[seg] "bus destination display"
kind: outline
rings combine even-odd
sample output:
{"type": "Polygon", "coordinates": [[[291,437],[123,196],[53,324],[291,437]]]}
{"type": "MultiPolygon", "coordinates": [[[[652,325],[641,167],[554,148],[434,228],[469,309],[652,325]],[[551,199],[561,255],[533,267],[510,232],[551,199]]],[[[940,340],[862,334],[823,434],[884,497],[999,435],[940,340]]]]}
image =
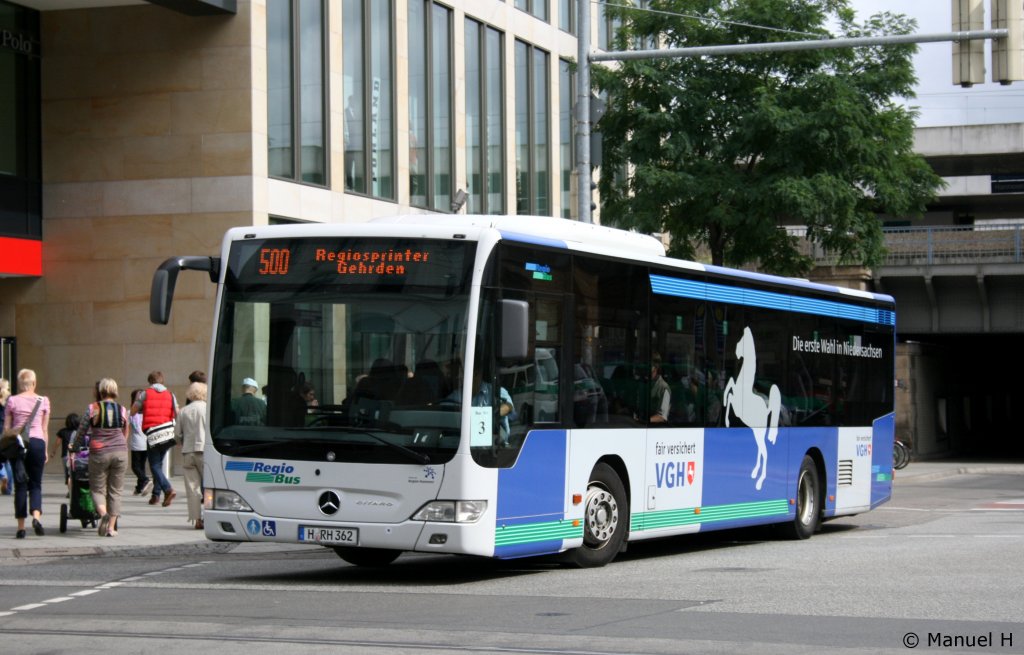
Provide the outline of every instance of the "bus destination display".
{"type": "Polygon", "coordinates": [[[451,276],[469,275],[474,243],[417,240],[343,239],[327,242],[322,239],[287,239],[283,240],[249,241],[238,244],[232,253],[230,267],[238,281],[282,283],[303,283],[314,279],[322,283],[391,283],[436,285],[449,283],[451,276]]]}

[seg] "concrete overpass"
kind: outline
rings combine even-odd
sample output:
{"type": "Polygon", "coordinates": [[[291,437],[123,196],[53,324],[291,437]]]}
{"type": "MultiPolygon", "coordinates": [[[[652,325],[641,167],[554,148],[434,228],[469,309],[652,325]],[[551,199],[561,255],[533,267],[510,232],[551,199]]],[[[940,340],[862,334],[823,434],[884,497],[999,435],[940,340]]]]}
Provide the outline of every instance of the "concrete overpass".
{"type": "Polygon", "coordinates": [[[1019,373],[1024,326],[1024,123],[924,128],[916,130],[915,148],[948,183],[924,217],[910,221],[886,220],[887,258],[874,271],[831,268],[826,256],[819,259],[818,278],[862,277],[863,286],[893,295],[897,302],[897,430],[901,437],[913,441],[917,457],[952,455],[999,457],[1024,457],[1024,377],[1019,373]]]}

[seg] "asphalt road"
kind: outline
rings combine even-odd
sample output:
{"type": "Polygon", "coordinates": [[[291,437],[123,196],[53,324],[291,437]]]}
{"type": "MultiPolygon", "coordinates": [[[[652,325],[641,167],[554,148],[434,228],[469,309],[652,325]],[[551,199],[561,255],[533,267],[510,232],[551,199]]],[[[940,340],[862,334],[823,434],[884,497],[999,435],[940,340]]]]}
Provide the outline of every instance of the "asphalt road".
{"type": "Polygon", "coordinates": [[[611,566],[592,570],[569,569],[550,559],[509,562],[408,554],[384,570],[351,568],[326,549],[258,544],[206,544],[69,557],[0,560],[0,647],[4,654],[56,652],[93,653],[253,653],[499,653],[609,654],[614,653],[818,653],[840,649],[847,653],[964,652],[1024,653],[1024,475],[960,475],[944,479],[898,485],[893,502],[865,515],[830,522],[808,542],[782,541],[769,529],[734,531],[635,544],[611,566]]]}

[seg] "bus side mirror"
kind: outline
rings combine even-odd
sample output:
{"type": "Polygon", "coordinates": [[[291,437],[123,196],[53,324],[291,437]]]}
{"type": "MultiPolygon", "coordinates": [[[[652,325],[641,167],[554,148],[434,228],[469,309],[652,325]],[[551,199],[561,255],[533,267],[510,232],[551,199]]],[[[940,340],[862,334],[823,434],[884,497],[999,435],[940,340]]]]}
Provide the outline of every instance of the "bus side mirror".
{"type": "Polygon", "coordinates": [[[169,269],[165,268],[167,261],[154,274],[151,287],[150,308],[150,321],[155,324],[166,325],[169,320],[170,309],[178,270],[177,268],[169,269]]]}
{"type": "Polygon", "coordinates": [[[208,272],[211,281],[217,283],[220,270],[220,259],[213,257],[191,256],[189,257],[175,257],[165,260],[158,268],[154,275],[151,286],[150,309],[150,321],[156,324],[166,325],[169,320],[171,306],[178,273],[182,270],[198,270],[208,272]]]}
{"type": "Polygon", "coordinates": [[[500,360],[504,363],[522,362],[527,358],[528,346],[529,305],[526,301],[503,299],[500,303],[501,331],[501,340],[498,353],[500,360]]]}

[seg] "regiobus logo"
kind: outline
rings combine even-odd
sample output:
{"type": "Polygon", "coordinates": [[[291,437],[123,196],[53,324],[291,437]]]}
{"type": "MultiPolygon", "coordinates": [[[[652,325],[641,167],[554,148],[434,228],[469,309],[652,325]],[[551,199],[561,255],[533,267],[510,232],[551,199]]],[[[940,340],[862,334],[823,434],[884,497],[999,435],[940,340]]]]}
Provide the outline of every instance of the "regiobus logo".
{"type": "Polygon", "coordinates": [[[295,471],[294,466],[284,463],[269,464],[264,462],[252,462],[230,461],[225,464],[225,471],[246,472],[245,481],[269,484],[292,484],[296,485],[301,483],[301,477],[292,475],[295,471]]]}

